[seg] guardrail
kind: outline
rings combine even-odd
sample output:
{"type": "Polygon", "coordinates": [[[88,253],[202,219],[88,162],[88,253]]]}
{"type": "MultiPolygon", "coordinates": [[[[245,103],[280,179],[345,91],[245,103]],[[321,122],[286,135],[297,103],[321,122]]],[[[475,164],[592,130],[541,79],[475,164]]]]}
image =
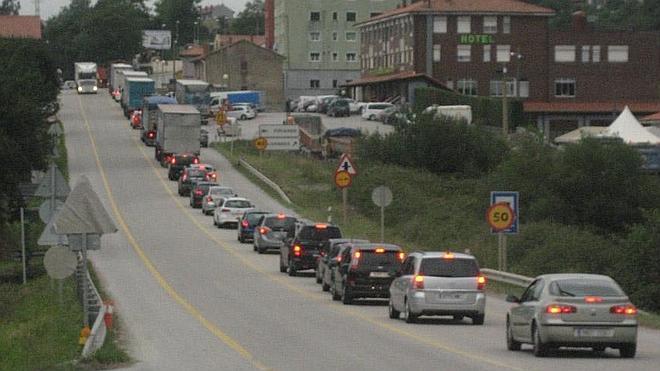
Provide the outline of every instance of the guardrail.
{"type": "Polygon", "coordinates": [[[525,287],[529,285],[533,280],[533,278],[520,275],[512,273],[504,272],[492,269],[482,268],[481,272],[485,274],[489,280],[497,281],[506,283],[521,287],[525,287]]]}
{"type": "Polygon", "coordinates": [[[104,343],[107,332],[106,326],[104,321],[105,309],[101,297],[88,272],[85,273],[83,268],[85,263],[81,253],[78,253],[78,265],[75,272],[78,295],[81,302],[87,301],[89,317],[89,323],[93,323],[89,336],[86,341],[82,351],[82,357],[84,358],[90,355],[101,347],[104,343]],[[85,298],[85,291],[87,294],[85,298]]]}
{"type": "Polygon", "coordinates": [[[247,162],[241,158],[239,160],[240,165],[244,166],[248,171],[261,180],[276,191],[282,198],[290,204],[293,204],[286,194],[277,184],[261,173],[247,162]]]}

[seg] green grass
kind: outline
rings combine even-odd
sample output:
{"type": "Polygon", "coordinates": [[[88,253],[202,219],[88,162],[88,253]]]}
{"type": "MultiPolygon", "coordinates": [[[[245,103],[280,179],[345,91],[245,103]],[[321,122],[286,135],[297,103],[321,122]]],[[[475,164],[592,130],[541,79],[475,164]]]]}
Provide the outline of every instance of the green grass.
{"type": "Polygon", "coordinates": [[[638,317],[639,323],[643,326],[655,329],[660,329],[660,314],[655,313],[645,312],[646,313],[641,313],[638,317]]]}

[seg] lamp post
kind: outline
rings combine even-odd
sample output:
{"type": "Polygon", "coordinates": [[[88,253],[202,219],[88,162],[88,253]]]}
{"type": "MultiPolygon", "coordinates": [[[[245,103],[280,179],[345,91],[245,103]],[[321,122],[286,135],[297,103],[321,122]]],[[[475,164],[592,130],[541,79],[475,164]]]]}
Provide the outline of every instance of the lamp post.
{"type": "Polygon", "coordinates": [[[519,93],[520,85],[520,63],[523,56],[519,51],[515,52],[510,52],[510,56],[513,57],[516,61],[516,85],[515,94],[516,98],[520,98],[520,91],[519,93]]]}
{"type": "Polygon", "coordinates": [[[199,21],[197,20],[193,22],[194,26],[194,42],[197,46],[199,43],[199,21]]]}
{"type": "Polygon", "coordinates": [[[502,69],[503,92],[502,107],[502,128],[505,139],[508,135],[509,119],[508,111],[507,84],[507,67],[505,64],[502,69]]]}
{"type": "Polygon", "coordinates": [[[176,37],[174,41],[173,54],[173,82],[176,82],[176,59],[178,56],[178,52],[179,32],[179,23],[178,19],[175,23],[176,25],[176,37]]]}

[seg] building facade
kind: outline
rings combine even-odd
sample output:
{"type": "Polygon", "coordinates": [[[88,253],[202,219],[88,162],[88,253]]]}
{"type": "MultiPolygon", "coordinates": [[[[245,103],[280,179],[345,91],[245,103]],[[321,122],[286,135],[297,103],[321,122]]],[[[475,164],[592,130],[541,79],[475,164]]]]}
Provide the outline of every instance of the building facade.
{"type": "Polygon", "coordinates": [[[644,32],[597,32],[591,30],[583,13],[575,13],[572,30],[550,31],[548,20],[555,14],[552,10],[515,0],[474,0],[470,1],[435,0],[419,1],[358,24],[361,41],[361,78],[347,84],[367,99],[380,86],[370,83],[374,77],[411,71],[428,76],[463,94],[501,97],[505,94],[525,100],[525,109],[550,138],[571,127],[611,121],[613,112],[627,104],[633,107],[660,107],[660,38],[658,33],[644,32]]]}
{"type": "Polygon", "coordinates": [[[285,89],[287,98],[293,98],[303,95],[312,95],[333,94],[344,84],[360,77],[360,41],[355,24],[395,7],[401,0],[274,0],[274,50],[286,57],[285,70],[285,89]]]}
{"type": "Polygon", "coordinates": [[[214,85],[219,86],[231,91],[240,90],[256,90],[264,92],[264,104],[267,108],[280,110],[284,107],[283,82],[283,71],[284,57],[271,50],[264,48],[246,40],[242,40],[209,53],[204,61],[205,67],[206,81],[214,85]]]}
{"type": "Polygon", "coordinates": [[[42,39],[42,24],[39,16],[8,15],[0,15],[0,38],[23,38],[42,39]]]}

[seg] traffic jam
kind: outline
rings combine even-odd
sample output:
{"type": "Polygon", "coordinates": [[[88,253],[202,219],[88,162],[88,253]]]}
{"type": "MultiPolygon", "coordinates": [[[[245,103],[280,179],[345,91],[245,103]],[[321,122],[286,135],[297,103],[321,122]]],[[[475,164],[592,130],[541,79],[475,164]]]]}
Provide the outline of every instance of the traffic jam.
{"type": "MultiPolygon", "coordinates": [[[[209,222],[218,228],[236,229],[237,242],[252,246],[256,254],[278,252],[276,262],[280,272],[292,276],[313,277],[323,292],[327,292],[330,300],[349,305],[365,299],[387,301],[387,314],[393,320],[401,319],[407,323],[425,323],[421,317],[447,316],[456,321],[469,321],[473,325],[483,325],[486,317],[486,291],[487,279],[474,256],[456,251],[424,251],[410,252],[395,244],[375,242],[345,236],[339,226],[325,222],[317,222],[270,210],[262,210],[250,200],[240,196],[240,191],[222,183],[216,167],[202,161],[200,147],[205,146],[200,111],[195,107],[170,97],[150,95],[143,97],[142,106],[128,113],[129,127],[141,131],[140,137],[145,146],[154,147],[155,158],[166,171],[168,179],[176,183],[179,197],[189,197],[189,206],[212,218],[209,222]]],[[[622,358],[633,358],[636,353],[638,325],[637,309],[614,280],[604,275],[582,274],[549,274],[535,278],[519,297],[510,295],[505,298],[512,306],[506,315],[506,348],[511,351],[519,351],[522,344],[531,344],[534,356],[541,357],[560,347],[590,348],[595,352],[602,352],[607,348],[617,349],[622,358]]]]}

